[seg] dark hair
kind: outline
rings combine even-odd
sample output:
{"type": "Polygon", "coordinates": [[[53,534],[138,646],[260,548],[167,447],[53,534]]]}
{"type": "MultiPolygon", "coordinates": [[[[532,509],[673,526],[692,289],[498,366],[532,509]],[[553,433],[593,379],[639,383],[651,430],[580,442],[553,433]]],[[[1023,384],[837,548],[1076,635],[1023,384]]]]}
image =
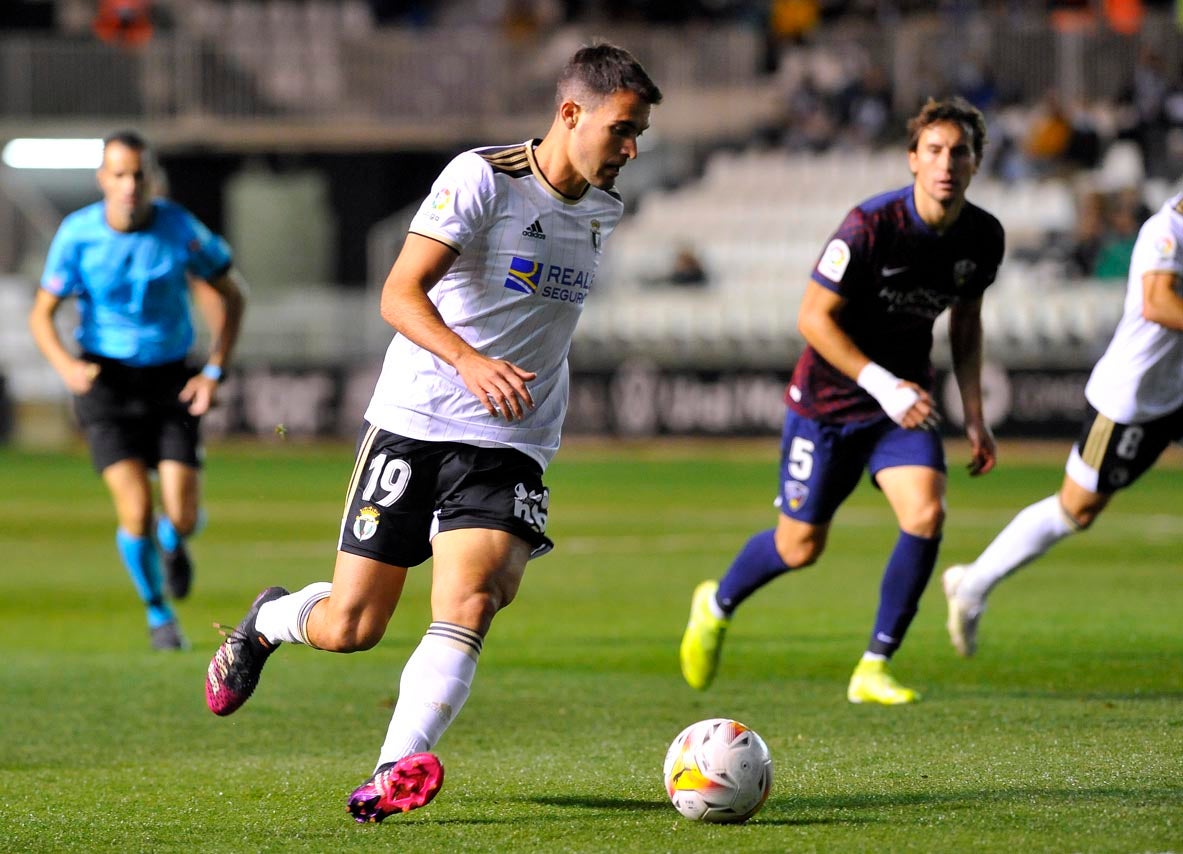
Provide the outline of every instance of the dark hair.
{"type": "Polygon", "coordinates": [[[143,152],[150,150],[150,146],[144,136],[135,130],[127,129],[121,129],[108,134],[103,140],[103,149],[114,143],[119,143],[131,149],[143,152]]]}
{"type": "Polygon", "coordinates": [[[569,60],[559,77],[556,89],[556,107],[569,97],[581,97],[598,100],[618,91],[632,91],[650,105],[660,104],[662,93],[641,65],[627,50],[608,43],[596,43],[582,48],[569,60]]]}
{"type": "Polygon", "coordinates": [[[954,96],[940,101],[930,98],[915,116],[908,121],[907,127],[909,135],[908,150],[913,152],[917,150],[920,135],[927,127],[940,122],[953,122],[961,125],[972,133],[973,140],[972,145],[976,163],[980,164],[986,142],[986,123],[982,112],[960,96],[954,96]]]}

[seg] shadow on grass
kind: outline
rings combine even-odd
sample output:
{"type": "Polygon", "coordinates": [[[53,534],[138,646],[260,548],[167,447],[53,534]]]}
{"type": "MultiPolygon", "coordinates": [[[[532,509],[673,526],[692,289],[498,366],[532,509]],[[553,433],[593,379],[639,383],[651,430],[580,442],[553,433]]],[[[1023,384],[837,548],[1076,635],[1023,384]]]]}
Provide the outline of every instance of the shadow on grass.
{"type": "MultiPolygon", "coordinates": [[[[1008,698],[1018,700],[1049,700],[1065,702],[1100,702],[1104,703],[1161,701],[1170,702],[1183,701],[1183,691],[1138,690],[1123,692],[1077,692],[1069,690],[1041,689],[1001,689],[993,687],[987,689],[958,689],[957,694],[974,700],[985,695],[994,698],[1008,698]]],[[[952,691],[946,691],[947,699],[956,696],[952,691]]]]}
{"type": "MultiPolygon", "coordinates": [[[[568,796],[549,796],[522,798],[526,802],[548,806],[596,810],[617,810],[625,812],[652,811],[672,811],[672,806],[665,800],[651,800],[572,795],[568,796]]],[[[795,799],[771,798],[758,816],[752,820],[753,824],[776,826],[787,826],[857,824],[869,823],[876,820],[860,816],[844,817],[792,817],[796,803],[795,799]]]]}
{"type": "Polygon", "coordinates": [[[519,799],[528,802],[547,806],[636,811],[642,811],[664,809],[669,809],[670,805],[665,801],[649,799],[627,798],[606,798],[601,796],[587,795],[572,795],[570,796],[550,796],[528,797],[519,799]]]}
{"type": "Polygon", "coordinates": [[[932,793],[925,792],[860,794],[843,796],[775,798],[769,800],[768,805],[779,811],[785,807],[796,810],[871,809],[916,806],[943,806],[953,808],[979,809],[985,803],[999,804],[1013,802],[1028,804],[1037,799],[1049,799],[1061,804],[1118,801],[1136,803],[1141,807],[1164,806],[1176,806],[1183,795],[1183,786],[1161,786],[1144,788],[1095,787],[1091,788],[1020,787],[997,789],[966,790],[954,792],[932,793]]]}
{"type": "MultiPolygon", "coordinates": [[[[899,819],[866,815],[825,815],[834,811],[891,809],[905,807],[942,807],[956,809],[979,809],[984,803],[1001,804],[1012,802],[1029,804],[1034,800],[1046,799],[1062,804],[1080,804],[1117,801],[1138,804],[1143,807],[1174,806],[1183,798],[1183,785],[1135,789],[1110,787],[1080,788],[1050,788],[1028,787],[994,790],[986,789],[939,793],[916,792],[884,793],[808,797],[772,797],[752,823],[764,825],[859,825],[899,819]]],[[[664,811],[672,808],[662,799],[608,798],[592,795],[527,797],[518,799],[527,803],[564,808],[634,812],[664,811]]]]}

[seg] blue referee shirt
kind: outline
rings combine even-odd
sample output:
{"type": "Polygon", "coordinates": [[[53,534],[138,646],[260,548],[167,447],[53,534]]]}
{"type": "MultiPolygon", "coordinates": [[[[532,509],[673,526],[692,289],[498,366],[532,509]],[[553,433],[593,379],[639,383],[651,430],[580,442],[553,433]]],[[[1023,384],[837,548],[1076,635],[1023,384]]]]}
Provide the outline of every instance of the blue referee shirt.
{"type": "Polygon", "coordinates": [[[216,279],[228,270],[233,259],[228,245],[179,204],[157,198],[149,225],[134,232],[120,232],[110,227],[105,218],[104,203],[100,201],[72,213],[64,219],[50,246],[41,287],[60,298],[78,297],[80,321],[75,337],[84,351],[136,366],[157,365],[184,359],[193,343],[194,337],[186,272],[205,280],[216,279]]]}

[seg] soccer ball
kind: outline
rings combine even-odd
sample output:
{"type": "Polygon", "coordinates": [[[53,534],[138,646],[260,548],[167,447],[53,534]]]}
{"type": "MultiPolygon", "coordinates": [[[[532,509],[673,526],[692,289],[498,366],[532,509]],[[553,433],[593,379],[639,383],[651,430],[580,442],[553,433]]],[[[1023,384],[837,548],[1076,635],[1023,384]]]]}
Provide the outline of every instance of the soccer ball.
{"type": "Polygon", "coordinates": [[[686,818],[714,823],[737,823],[745,821],[760,809],[769,795],[773,773],[772,760],[765,742],[756,732],[739,722],[724,718],[701,720],[685,728],[674,740],[666,754],[663,771],[666,790],[675,808],[686,818]]]}

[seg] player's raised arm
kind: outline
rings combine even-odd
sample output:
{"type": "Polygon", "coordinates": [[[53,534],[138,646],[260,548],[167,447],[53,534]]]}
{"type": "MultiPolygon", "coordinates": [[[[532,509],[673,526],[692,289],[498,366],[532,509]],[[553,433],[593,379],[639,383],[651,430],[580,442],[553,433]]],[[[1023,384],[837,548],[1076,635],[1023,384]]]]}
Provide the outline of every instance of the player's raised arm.
{"type": "Polygon", "coordinates": [[[862,352],[842,326],[839,317],[846,302],[839,294],[812,281],[807,286],[798,315],[798,328],[805,339],[827,362],[859,383],[880,405],[891,418],[902,426],[910,428],[935,426],[937,417],[930,396],[915,383],[902,380],[871,360],[862,352]]]}
{"type": "Polygon", "coordinates": [[[981,376],[983,335],[981,317],[982,298],[950,307],[949,331],[953,365],[963,405],[966,435],[971,445],[971,459],[968,468],[971,475],[984,474],[992,470],[996,462],[996,444],[983,414],[981,376]]]}
{"type": "Polygon", "coordinates": [[[477,351],[447,325],[427,294],[449,270],[457,255],[453,249],[438,241],[411,232],[384,285],[381,300],[381,316],[399,333],[455,368],[471,393],[477,397],[491,416],[503,415],[507,421],[520,420],[534,402],[526,383],[536,377],[535,373],[527,371],[508,361],[488,358],[477,351]]]}

